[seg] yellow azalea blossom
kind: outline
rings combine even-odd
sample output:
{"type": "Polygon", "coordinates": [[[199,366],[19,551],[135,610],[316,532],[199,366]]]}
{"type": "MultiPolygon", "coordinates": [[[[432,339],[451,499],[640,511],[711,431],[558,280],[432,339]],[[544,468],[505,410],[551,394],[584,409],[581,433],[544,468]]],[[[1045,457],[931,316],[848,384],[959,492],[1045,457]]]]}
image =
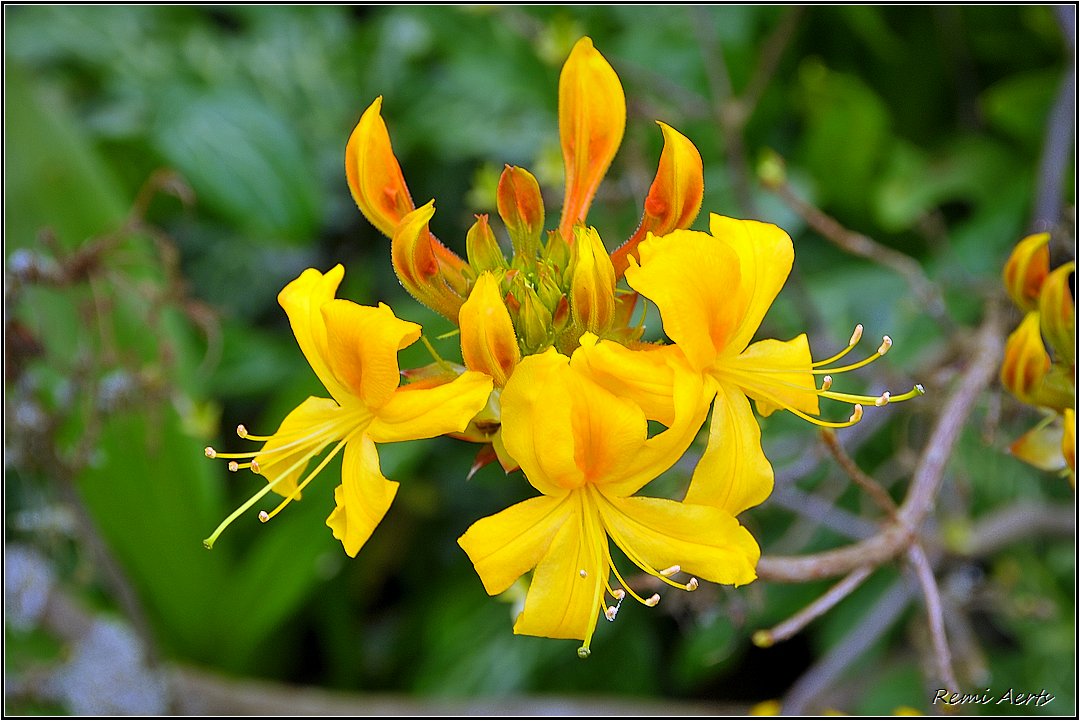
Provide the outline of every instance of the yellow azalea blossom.
{"type": "Polygon", "coordinates": [[[770,339],[749,343],[790,272],[794,255],[790,236],[772,224],[734,219],[712,214],[709,233],[682,230],[663,236],[650,236],[639,246],[640,262],[631,261],[625,275],[632,288],[655,303],[660,311],[665,331],[693,371],[700,374],[714,400],[708,445],[691,481],[685,502],[714,504],[734,515],[763,501],[772,491],[773,471],[760,446],[760,431],[747,400],[751,397],[764,417],[780,407],[824,427],[842,427],[859,421],[863,403],[882,405],[923,392],[919,386],[909,393],[895,397],[886,392],[877,398],[830,391],[833,375],[863,366],[887,352],[892,341],[886,336],[875,354],[857,363],[833,366],[858,343],[862,330],[860,325],[844,352],[823,361],[813,362],[805,333],[785,342],[770,339]],[[854,411],[846,423],[819,419],[819,399],[823,397],[854,404],[854,411]],[[820,389],[814,379],[824,375],[820,389]]]}
{"type": "Polygon", "coordinates": [[[658,371],[654,381],[658,391],[651,418],[638,404],[613,394],[591,379],[589,369],[604,358],[588,358],[593,353],[629,353],[626,349],[588,334],[572,359],[551,349],[522,359],[502,393],[503,419],[502,437],[507,450],[520,465],[531,485],[543,494],[474,523],[459,540],[491,596],[505,592],[522,574],[535,569],[524,607],[515,624],[514,633],[583,640],[579,655],[586,657],[600,616],[613,620],[626,594],[650,607],[659,601],[658,593],[644,599],[628,586],[611,560],[610,538],[639,569],[676,588],[694,590],[699,585],[696,576],[680,583],[671,578],[684,571],[718,583],[743,584],[753,580],[760,548],[729,512],[718,508],[633,495],[682,456],[704,419],[703,389],[699,377],[671,364],[665,354],[640,353],[623,361],[658,371]],[[669,423],[667,428],[649,438],[647,421],[662,419],[669,423]]]}
{"type": "Polygon", "coordinates": [[[272,436],[253,436],[241,425],[237,430],[240,437],[264,443],[259,450],[245,453],[219,453],[208,446],[207,457],[228,459],[231,471],[247,468],[267,478],[268,484],[232,514],[204,542],[209,549],[225,527],[272,490],[285,498],[272,512],[260,512],[260,520],[267,521],[299,495],[336,454],[343,453],[341,483],[335,490],[336,507],[326,522],[349,556],[355,556],[383,517],[395,496],[398,484],[382,476],[375,444],[426,438],[464,430],[475,414],[486,404],[493,385],[488,375],[466,371],[450,382],[433,386],[422,384],[400,386],[397,352],[420,338],[421,326],[397,318],[388,306],[369,307],[334,298],[344,272],[340,264],[325,274],[310,268],[285,287],[277,298],[287,314],[299,347],[331,398],[309,397],[288,414],[272,436]],[[304,474],[311,461],[332,443],[333,448],[310,473],[304,474]]]}

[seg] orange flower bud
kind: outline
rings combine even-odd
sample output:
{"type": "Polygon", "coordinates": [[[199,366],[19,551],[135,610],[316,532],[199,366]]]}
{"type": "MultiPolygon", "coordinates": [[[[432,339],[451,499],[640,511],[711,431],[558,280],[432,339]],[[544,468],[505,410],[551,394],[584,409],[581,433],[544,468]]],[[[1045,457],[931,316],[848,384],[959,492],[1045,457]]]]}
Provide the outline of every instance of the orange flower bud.
{"type": "Polygon", "coordinates": [[[651,232],[659,237],[675,230],[688,228],[696,218],[701,206],[704,191],[703,168],[701,156],[692,142],[680,133],[662,122],[658,122],[665,140],[657,172],[645,201],[643,214],[639,226],[632,236],[611,255],[616,277],[621,278],[628,264],[628,257],[636,254],[637,245],[651,232]]]}
{"type": "Polygon", "coordinates": [[[1069,279],[1075,269],[1075,263],[1071,262],[1059,267],[1047,275],[1041,286],[1038,298],[1038,308],[1042,331],[1058,361],[1071,367],[1075,362],[1075,313],[1073,297],[1069,285],[1069,279]]]}
{"type": "Polygon", "coordinates": [[[507,261],[489,224],[487,214],[476,215],[476,222],[468,232],[466,238],[467,257],[470,265],[476,272],[480,272],[507,268],[507,261]]]}
{"type": "Polygon", "coordinates": [[[1050,236],[1047,232],[1027,236],[1016,245],[1004,267],[1003,278],[1005,289],[1018,307],[1025,311],[1030,311],[1036,308],[1041,286],[1049,271],[1049,249],[1048,244],[1050,236]]]}
{"type": "Polygon", "coordinates": [[[552,323],[552,314],[544,304],[531,285],[526,282],[524,276],[518,275],[516,285],[515,294],[520,303],[517,320],[517,330],[522,342],[522,348],[528,354],[534,354],[552,345],[554,338],[552,323]]]}
{"type": "Polygon", "coordinates": [[[520,359],[520,351],[509,312],[503,302],[498,280],[491,272],[484,272],[478,278],[467,301],[461,306],[458,318],[460,330],[462,356],[467,368],[485,373],[493,378],[497,387],[503,387],[520,359]]]}
{"type": "Polygon", "coordinates": [[[1050,368],[1051,362],[1043,344],[1040,332],[1039,315],[1038,311],[1030,311],[1018,327],[1008,338],[1005,347],[1005,355],[1001,370],[1001,382],[1006,389],[1023,402],[1036,405],[1043,382],[1050,368]]]}
{"type": "Polygon", "coordinates": [[[467,286],[467,277],[456,268],[446,266],[435,253],[436,248],[428,228],[428,223],[435,212],[433,200],[425,205],[407,214],[398,225],[392,237],[391,246],[392,263],[400,282],[417,300],[451,320],[457,320],[459,309],[464,299],[462,288],[467,286]]]}
{"type": "Polygon", "coordinates": [[[557,231],[548,231],[548,238],[543,253],[543,258],[558,271],[565,272],[569,265],[571,254],[570,247],[561,233],[557,231]]]}
{"type": "Polygon", "coordinates": [[[497,191],[497,205],[498,211],[506,226],[514,249],[515,259],[521,258],[526,267],[533,267],[539,251],[545,216],[543,200],[538,183],[532,174],[525,169],[507,165],[500,178],[497,191]]]}
{"type": "Polygon", "coordinates": [[[393,236],[396,227],[407,214],[415,209],[399,164],[393,152],[387,128],[380,114],[382,99],[380,95],[364,112],[349,139],[345,155],[345,167],[348,184],[355,202],[365,216],[379,231],[388,236],[393,236]]]}
{"type": "Polygon", "coordinates": [[[585,220],[594,195],[618,149],[625,129],[626,113],[625,96],[619,79],[612,67],[594,47],[590,38],[584,36],[575,45],[562,70],[559,86],[559,129],[565,169],[565,195],[559,231],[570,241],[574,224],[585,220]]]}
{"type": "Polygon", "coordinates": [[[613,321],[615,308],[615,275],[611,260],[596,229],[577,226],[572,251],[573,256],[570,286],[570,304],[574,321],[581,332],[588,331],[602,337],[613,321]]]}

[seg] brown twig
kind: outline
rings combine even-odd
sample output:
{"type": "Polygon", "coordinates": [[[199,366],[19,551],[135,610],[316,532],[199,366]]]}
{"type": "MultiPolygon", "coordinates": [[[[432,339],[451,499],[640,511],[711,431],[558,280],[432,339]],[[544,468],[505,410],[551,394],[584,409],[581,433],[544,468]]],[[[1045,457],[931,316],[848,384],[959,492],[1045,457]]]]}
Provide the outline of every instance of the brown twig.
{"type": "Polygon", "coordinates": [[[793,637],[810,623],[826,613],[856,589],[870,576],[874,569],[869,565],[853,571],[832,587],[821,596],[785,621],[769,629],[756,631],[752,638],[755,645],[765,648],[793,637]]]}
{"type": "Polygon", "coordinates": [[[893,521],[885,524],[877,535],[866,540],[837,549],[803,556],[763,556],[758,565],[758,576],[766,580],[798,582],[844,575],[864,565],[881,565],[895,558],[908,548],[929,512],[942,482],[949,457],[963,427],[979,395],[996,374],[1002,351],[1002,321],[995,307],[991,305],[983,325],[973,343],[972,359],[963,373],[957,386],[945,401],[915,470],[910,488],[893,521]]]}
{"type": "Polygon", "coordinates": [[[948,689],[959,689],[952,667],[952,658],[945,633],[944,621],[940,596],[932,567],[920,544],[914,542],[908,550],[907,557],[915,573],[923,593],[937,668],[938,680],[948,689]]]}
{"type": "Polygon", "coordinates": [[[885,489],[872,477],[860,468],[851,456],[843,449],[835,432],[831,429],[823,428],[820,434],[824,444],[838,464],[850,478],[854,482],[869,496],[873,502],[891,518],[895,518],[898,507],[885,489]]]}

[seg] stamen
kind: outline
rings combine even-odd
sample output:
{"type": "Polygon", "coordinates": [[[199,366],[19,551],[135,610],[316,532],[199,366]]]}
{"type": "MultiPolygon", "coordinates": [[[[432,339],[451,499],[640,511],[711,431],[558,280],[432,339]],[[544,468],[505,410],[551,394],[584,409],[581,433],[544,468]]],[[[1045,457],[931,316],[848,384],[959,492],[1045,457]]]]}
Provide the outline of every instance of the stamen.
{"type": "Polygon", "coordinates": [[[617,606],[608,606],[604,613],[605,617],[609,622],[613,622],[615,619],[619,609],[617,606]]]}
{"type": "Polygon", "coordinates": [[[654,594],[644,601],[645,606],[654,607],[658,604],[660,600],[660,596],[658,593],[654,593],[654,594]]]}
{"type": "Polygon", "coordinates": [[[827,391],[831,388],[833,381],[832,375],[825,375],[822,379],[821,391],[827,391]]]}
{"type": "Polygon", "coordinates": [[[584,569],[580,569],[579,571],[579,575],[582,579],[587,578],[588,574],[586,570],[584,569]]]}
{"type": "Polygon", "coordinates": [[[853,348],[860,341],[863,334],[863,329],[864,329],[862,324],[857,324],[851,336],[848,345],[853,348]]]}
{"type": "Polygon", "coordinates": [[[261,510],[258,515],[259,520],[263,523],[267,522],[270,518],[269,514],[265,510],[261,510]]]}
{"type": "Polygon", "coordinates": [[[617,601],[621,602],[625,597],[625,591],[621,588],[611,590],[611,594],[617,601]]]}
{"type": "Polygon", "coordinates": [[[860,404],[855,404],[853,412],[849,419],[849,423],[853,425],[861,421],[863,414],[863,406],[860,404]]]}
{"type": "Polygon", "coordinates": [[[818,367],[828,365],[840,359],[848,354],[858,343],[861,339],[863,332],[863,328],[862,324],[857,324],[847,346],[832,357],[812,363],[812,367],[818,367]]]}
{"type": "Polygon", "coordinates": [[[248,437],[248,432],[246,428],[243,424],[239,424],[236,429],[236,432],[239,437],[243,439],[248,437]]]}
{"type": "Polygon", "coordinates": [[[239,469],[239,464],[235,461],[230,461],[227,467],[230,472],[237,472],[239,469]]]}
{"type": "Polygon", "coordinates": [[[893,342],[891,338],[887,335],[882,337],[882,342],[877,351],[878,356],[883,356],[892,348],[893,342]]]}
{"type": "Polygon", "coordinates": [[[252,472],[256,474],[261,474],[261,468],[257,460],[253,459],[249,466],[252,472]]]}
{"type": "Polygon", "coordinates": [[[691,577],[685,586],[685,590],[689,591],[693,591],[697,590],[699,586],[699,580],[695,577],[691,577]]]}
{"type": "Polygon", "coordinates": [[[590,648],[583,646],[577,650],[577,654],[579,658],[583,659],[587,659],[591,654],[590,648]]]}
{"type": "Polygon", "coordinates": [[[204,449],[205,457],[213,459],[217,457],[217,453],[212,447],[208,446],[204,449]]]}
{"type": "Polygon", "coordinates": [[[887,405],[890,401],[891,395],[887,390],[875,401],[875,406],[880,407],[887,405]]]}
{"type": "Polygon", "coordinates": [[[266,520],[274,517],[292,501],[296,499],[307,485],[321,472],[346,444],[350,440],[362,429],[354,431],[338,442],[332,451],[325,456],[315,468],[296,487],[288,496],[284,498],[274,510],[269,513],[266,520]]]}
{"type": "Polygon", "coordinates": [[[677,564],[658,572],[660,575],[666,577],[670,577],[680,572],[681,570],[681,566],[677,564]]]}

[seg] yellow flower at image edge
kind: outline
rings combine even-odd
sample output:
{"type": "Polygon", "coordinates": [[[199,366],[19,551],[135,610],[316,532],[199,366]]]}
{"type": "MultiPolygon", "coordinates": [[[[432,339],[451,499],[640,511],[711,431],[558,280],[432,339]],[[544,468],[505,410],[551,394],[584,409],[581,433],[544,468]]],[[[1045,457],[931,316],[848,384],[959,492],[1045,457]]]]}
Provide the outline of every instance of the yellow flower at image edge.
{"type": "Polygon", "coordinates": [[[727,512],[718,508],[632,495],[678,460],[703,423],[706,406],[700,379],[670,366],[666,353],[634,353],[587,334],[572,359],[553,350],[522,358],[502,393],[503,443],[541,495],[474,523],[459,540],[491,596],[504,592],[525,572],[535,569],[522,612],[515,623],[514,633],[584,641],[578,655],[586,657],[600,615],[613,621],[626,594],[647,606],[655,606],[660,595],[641,598],[623,579],[611,558],[609,537],[635,566],[670,586],[691,591],[698,587],[698,578],[675,581],[677,573],[692,573],[714,582],[740,585],[754,580],[759,548],[751,535],[727,512]],[[642,371],[650,371],[667,392],[650,419],[638,404],[616,396],[590,380],[588,354],[612,351],[617,353],[632,354],[642,371]],[[666,420],[667,429],[648,437],[648,420],[666,420]],[[619,583],[610,585],[611,573],[619,583]]]}
{"type": "Polygon", "coordinates": [[[397,318],[388,306],[369,307],[334,298],[344,272],[340,264],[325,274],[309,268],[278,294],[302,353],[332,398],[309,397],[289,413],[272,436],[252,436],[242,425],[236,430],[242,438],[263,442],[261,450],[245,453],[219,453],[207,447],[207,457],[229,459],[230,471],[248,468],[266,478],[269,484],[228,517],[204,543],[209,548],[225,528],[271,490],[285,498],[272,512],[260,512],[260,520],[269,520],[299,495],[339,451],[343,455],[341,484],[335,490],[336,507],[326,522],[350,556],[355,556],[388,510],[399,485],[381,475],[376,443],[422,439],[464,430],[471,419],[486,404],[493,385],[489,376],[468,370],[450,382],[430,387],[421,384],[401,386],[397,353],[420,338],[421,326],[397,318]],[[331,444],[333,448],[310,473],[304,474],[312,460],[331,444]]]}

